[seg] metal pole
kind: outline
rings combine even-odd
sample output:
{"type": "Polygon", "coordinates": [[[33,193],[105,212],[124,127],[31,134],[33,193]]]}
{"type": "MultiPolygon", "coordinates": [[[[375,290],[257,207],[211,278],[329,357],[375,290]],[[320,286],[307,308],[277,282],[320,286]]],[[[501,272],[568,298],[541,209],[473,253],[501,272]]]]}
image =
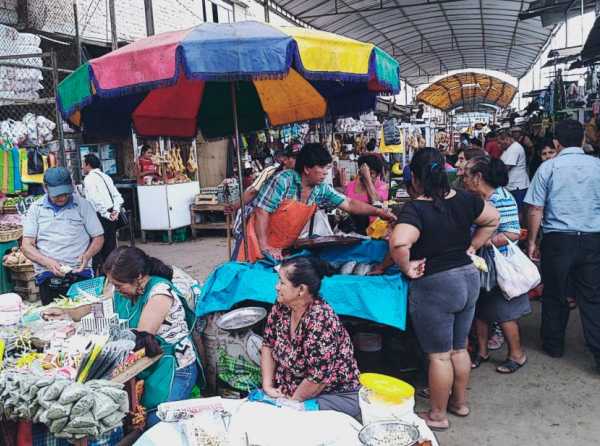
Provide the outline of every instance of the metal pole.
{"type": "Polygon", "coordinates": [[[109,13],[110,17],[111,39],[111,46],[113,51],[118,49],[118,47],[116,21],[115,5],[114,0],[109,0],[109,13]]]}
{"type": "MultiPolygon", "coordinates": [[[[147,36],[151,36],[155,34],[153,14],[153,7],[152,0],[144,0],[146,26],[147,36]]],[[[204,2],[203,3],[204,22],[206,20],[206,14],[204,2]]]]}
{"type": "Polygon", "coordinates": [[[269,0],[264,0],[264,11],[265,21],[266,23],[270,23],[270,4],[269,0]]]}
{"type": "Polygon", "coordinates": [[[77,0],[73,0],[73,8],[74,18],[75,30],[75,34],[76,54],[77,66],[80,66],[82,62],[81,39],[79,27],[78,13],[78,9],[77,0]]]}
{"type": "Polygon", "coordinates": [[[236,153],[238,170],[239,192],[239,200],[242,223],[242,233],[244,244],[245,260],[249,260],[248,254],[248,245],[245,208],[244,199],[243,173],[242,166],[242,153],[240,145],[240,138],[238,122],[237,103],[237,94],[236,90],[237,86],[237,82],[231,82],[230,87],[233,113],[234,133],[234,146],[236,153]]]}
{"type": "Polygon", "coordinates": [[[57,99],[58,97],[58,74],[56,53],[53,50],[51,53],[51,63],[53,70],[53,88],[55,100],[55,107],[56,121],[59,143],[59,150],[60,156],[63,166],[67,167],[66,166],[65,146],[64,141],[63,123],[57,99]]]}
{"type": "Polygon", "coordinates": [[[584,0],[581,0],[581,12],[580,16],[581,20],[581,43],[582,47],[585,43],[584,32],[584,0]]]}

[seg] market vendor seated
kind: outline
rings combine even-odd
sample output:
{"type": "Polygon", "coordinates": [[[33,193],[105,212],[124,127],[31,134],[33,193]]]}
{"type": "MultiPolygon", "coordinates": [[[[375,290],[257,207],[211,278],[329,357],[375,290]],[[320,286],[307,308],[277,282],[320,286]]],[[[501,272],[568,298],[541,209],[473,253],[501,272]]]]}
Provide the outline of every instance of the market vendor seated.
{"type": "MultiPolygon", "coordinates": [[[[394,216],[389,210],[380,208],[346,197],[324,181],[332,165],[332,157],[323,145],[315,143],[304,145],[297,157],[294,170],[286,170],[276,175],[261,189],[256,201],[256,207],[249,221],[247,231],[249,254],[247,260],[252,261],[263,258],[265,254],[277,260],[282,258],[282,250],[291,247],[314,214],[318,207],[337,207],[351,214],[381,217],[387,220],[394,220],[394,216]]],[[[246,260],[243,246],[237,259],[246,260]]]]}
{"type": "Polygon", "coordinates": [[[152,148],[148,145],[143,145],[141,149],[140,155],[138,159],[138,184],[148,184],[147,181],[151,181],[159,179],[158,171],[158,167],[152,158],[153,154],[152,148]],[[145,179],[149,177],[149,180],[145,179]]]}
{"type": "Polygon", "coordinates": [[[114,305],[119,318],[129,320],[129,328],[154,335],[164,353],[161,359],[153,366],[139,376],[144,382],[144,393],[142,399],[142,404],[148,412],[148,426],[152,426],[159,421],[155,410],[158,404],[169,401],[177,401],[189,398],[198,376],[199,371],[186,314],[186,303],[172,283],[173,269],[158,259],[149,256],[138,248],[122,246],[112,252],[104,263],[104,271],[109,281],[115,286],[114,305]]]}
{"type": "Polygon", "coordinates": [[[102,248],[104,240],[102,226],[91,203],[74,193],[71,176],[68,170],[63,167],[54,167],[47,170],[43,176],[45,195],[31,206],[24,220],[22,250],[25,256],[34,263],[36,282],[39,287],[41,300],[44,305],[49,304],[61,295],[65,295],[68,289],[73,283],[93,277],[92,259],[102,248]]]}
{"type": "Polygon", "coordinates": [[[299,401],[317,399],[320,410],[336,410],[357,418],[360,414],[358,399],[359,373],[350,336],[331,307],[319,295],[321,281],[329,266],[317,258],[309,257],[297,257],[284,261],[279,268],[279,281],[277,285],[277,301],[270,311],[265,327],[261,352],[261,367],[263,391],[273,398],[285,397],[299,401]]]}

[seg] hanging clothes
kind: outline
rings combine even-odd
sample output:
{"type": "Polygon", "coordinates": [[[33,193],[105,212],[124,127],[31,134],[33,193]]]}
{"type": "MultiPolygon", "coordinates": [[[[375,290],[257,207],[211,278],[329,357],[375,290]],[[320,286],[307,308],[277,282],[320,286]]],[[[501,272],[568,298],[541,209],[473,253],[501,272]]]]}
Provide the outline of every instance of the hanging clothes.
{"type": "MultiPolygon", "coordinates": [[[[21,182],[29,184],[43,184],[43,173],[39,174],[31,175],[28,172],[28,157],[26,149],[19,149],[20,162],[21,176],[21,182]]],[[[47,157],[43,155],[43,165],[44,171],[48,169],[48,164],[47,157]]]]}
{"type": "Polygon", "coordinates": [[[13,147],[10,152],[12,157],[13,162],[14,184],[15,193],[21,193],[24,189],[23,184],[21,179],[20,158],[19,151],[17,147],[13,147]]]}

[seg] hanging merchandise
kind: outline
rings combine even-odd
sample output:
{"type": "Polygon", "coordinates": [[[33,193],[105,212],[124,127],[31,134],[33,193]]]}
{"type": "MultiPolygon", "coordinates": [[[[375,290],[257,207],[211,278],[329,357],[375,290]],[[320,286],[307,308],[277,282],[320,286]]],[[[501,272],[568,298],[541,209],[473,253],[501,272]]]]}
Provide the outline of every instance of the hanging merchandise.
{"type": "Polygon", "coordinates": [[[42,174],[44,172],[44,168],[43,157],[40,150],[36,147],[37,148],[32,148],[27,150],[27,173],[30,175],[42,174]]]}
{"type": "MultiPolygon", "coordinates": [[[[26,149],[19,149],[20,162],[21,174],[21,182],[29,184],[43,184],[43,173],[35,174],[29,174],[28,169],[28,154],[26,149]]],[[[47,157],[42,155],[44,171],[48,168],[48,162],[47,157]]]]}
{"type": "Polygon", "coordinates": [[[399,129],[395,118],[393,118],[388,120],[384,121],[381,132],[380,145],[380,153],[404,153],[404,145],[403,136],[399,129]]]}

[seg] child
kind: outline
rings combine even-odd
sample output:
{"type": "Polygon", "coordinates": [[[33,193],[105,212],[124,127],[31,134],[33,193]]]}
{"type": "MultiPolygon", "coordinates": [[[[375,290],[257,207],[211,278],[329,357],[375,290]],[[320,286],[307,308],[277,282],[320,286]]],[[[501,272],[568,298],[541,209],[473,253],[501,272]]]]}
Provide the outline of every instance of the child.
{"type": "Polygon", "coordinates": [[[552,146],[546,145],[544,145],[541,150],[540,155],[542,162],[546,161],[553,158],[557,155],[556,149],[552,146]]]}

